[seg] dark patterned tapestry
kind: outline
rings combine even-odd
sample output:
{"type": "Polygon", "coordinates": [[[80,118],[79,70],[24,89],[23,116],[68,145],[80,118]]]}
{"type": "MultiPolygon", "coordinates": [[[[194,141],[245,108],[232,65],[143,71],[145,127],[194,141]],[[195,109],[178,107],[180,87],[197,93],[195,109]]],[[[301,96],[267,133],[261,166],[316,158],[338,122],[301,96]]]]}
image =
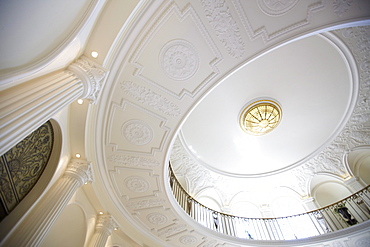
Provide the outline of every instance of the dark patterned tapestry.
{"type": "Polygon", "coordinates": [[[0,158],[0,188],[1,210],[0,221],[13,210],[20,201],[24,198],[37,182],[47,164],[50,157],[53,145],[53,131],[51,123],[48,121],[12,148],[0,158]]]}

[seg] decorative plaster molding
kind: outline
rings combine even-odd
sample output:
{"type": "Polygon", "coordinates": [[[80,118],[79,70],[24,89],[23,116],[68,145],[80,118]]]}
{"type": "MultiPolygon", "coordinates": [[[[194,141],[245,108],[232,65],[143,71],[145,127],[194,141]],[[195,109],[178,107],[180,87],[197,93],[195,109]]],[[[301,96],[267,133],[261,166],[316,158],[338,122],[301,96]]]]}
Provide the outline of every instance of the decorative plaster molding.
{"type": "Polygon", "coordinates": [[[72,159],[67,167],[65,172],[65,176],[69,176],[74,178],[78,180],[79,182],[79,186],[81,186],[86,183],[93,182],[93,177],[92,166],[90,162],[81,160],[73,159],[72,159]]]}
{"type": "Polygon", "coordinates": [[[272,16],[278,16],[286,14],[289,11],[298,3],[298,0],[279,0],[281,1],[273,0],[258,0],[258,5],[262,12],[263,12],[267,15],[272,16]]]}
{"type": "Polygon", "coordinates": [[[334,0],[333,5],[334,13],[340,17],[350,9],[352,4],[353,4],[353,0],[334,0]]]}
{"type": "Polygon", "coordinates": [[[269,32],[265,26],[253,28],[251,23],[247,16],[248,16],[245,11],[243,6],[239,0],[233,0],[233,2],[244,27],[248,34],[251,40],[253,40],[261,36],[263,40],[266,44],[267,43],[279,37],[295,30],[301,28],[310,24],[312,19],[312,15],[316,12],[322,11],[325,7],[324,1],[319,1],[308,6],[306,16],[302,19],[278,30],[273,32],[269,32]]]}
{"type": "Polygon", "coordinates": [[[122,129],[122,133],[125,138],[130,142],[133,144],[138,145],[143,145],[147,144],[152,140],[153,136],[153,131],[150,126],[145,123],[145,122],[138,120],[130,120],[123,124],[122,129]]]}
{"type": "Polygon", "coordinates": [[[196,244],[198,240],[197,239],[196,237],[189,235],[183,235],[185,236],[181,236],[179,239],[179,242],[185,245],[192,245],[196,244]]]}
{"type": "Polygon", "coordinates": [[[141,209],[155,207],[162,206],[166,201],[163,199],[146,199],[144,200],[132,202],[129,202],[127,205],[128,208],[135,209],[141,209]]]}
{"type": "MultiPolygon", "coordinates": [[[[160,115],[154,113],[138,105],[124,99],[123,98],[119,104],[113,101],[110,105],[109,112],[107,117],[108,121],[106,130],[106,136],[108,145],[112,147],[112,151],[115,153],[126,153],[140,155],[142,154],[147,155],[155,155],[155,153],[163,151],[164,146],[167,140],[170,129],[167,125],[167,119],[160,115]],[[121,140],[117,140],[116,136],[113,132],[117,133],[120,132],[123,134],[123,127],[124,123],[120,128],[114,121],[123,122],[135,121],[144,122],[140,120],[131,120],[127,119],[130,115],[125,112],[133,110],[141,113],[142,115],[141,119],[150,120],[151,126],[157,127],[156,128],[156,137],[153,141],[153,135],[149,142],[152,142],[145,147],[142,145],[137,145],[133,143],[134,145],[144,147],[142,150],[139,150],[135,147],[131,147],[131,145],[122,145],[121,140]],[[124,116],[120,114],[127,114],[124,116]]],[[[134,135],[132,139],[136,139],[134,135]]],[[[152,128],[148,126],[151,130],[152,128]]],[[[140,127],[138,130],[140,131],[140,127]]]]}
{"type": "Polygon", "coordinates": [[[307,182],[317,173],[324,171],[344,177],[348,174],[342,160],[342,156],[357,146],[368,144],[370,141],[370,82],[368,75],[370,71],[370,67],[362,66],[364,64],[370,64],[370,37],[370,26],[354,27],[336,31],[335,32],[346,44],[352,52],[359,70],[360,88],[356,105],[350,118],[344,128],[334,140],[320,153],[315,157],[303,165],[292,170],[292,174],[296,176],[299,181],[299,187],[304,191],[307,186],[307,182]]]}
{"type": "Polygon", "coordinates": [[[221,42],[227,49],[229,54],[230,55],[236,58],[240,58],[243,56],[245,49],[244,47],[245,45],[243,41],[238,27],[236,22],[231,14],[229,9],[226,5],[224,0],[212,0],[214,1],[206,0],[202,0],[202,5],[204,9],[207,18],[209,22],[213,28],[221,42]]]}
{"type": "Polygon", "coordinates": [[[181,114],[181,109],[180,111],[179,107],[160,95],[153,92],[149,89],[146,88],[142,86],[140,86],[130,81],[123,81],[125,82],[121,82],[121,88],[126,94],[131,96],[141,103],[150,106],[152,109],[160,111],[164,113],[169,116],[177,116],[181,114]]]}
{"type": "MultiPolygon", "coordinates": [[[[217,66],[223,59],[222,55],[215,44],[197,13],[192,6],[188,3],[181,11],[175,2],[170,2],[159,15],[157,19],[155,20],[147,31],[143,39],[139,43],[129,61],[132,64],[137,68],[134,75],[148,83],[171,95],[176,98],[181,99],[186,95],[192,98],[214,78],[219,74],[219,70],[217,66]],[[197,28],[202,36],[210,51],[214,54],[214,58],[210,59],[209,64],[211,72],[203,77],[200,82],[195,85],[191,83],[187,83],[180,91],[175,90],[153,80],[147,76],[143,75],[144,67],[139,61],[141,56],[153,37],[172,16],[176,16],[181,23],[189,18],[197,28]]],[[[202,61],[199,65],[206,64],[206,61],[202,61]]]]}
{"type": "Polygon", "coordinates": [[[160,225],[165,224],[168,220],[168,218],[164,215],[160,213],[152,213],[148,215],[146,216],[148,217],[146,217],[149,222],[156,225],[160,225]]]}
{"type": "Polygon", "coordinates": [[[159,162],[155,160],[137,156],[121,155],[115,154],[117,155],[110,155],[112,156],[108,157],[108,161],[112,162],[113,163],[118,166],[122,166],[139,167],[155,167],[159,166],[159,162]]]}
{"type": "Polygon", "coordinates": [[[149,184],[146,180],[141,177],[137,176],[132,176],[127,178],[126,178],[124,182],[127,188],[132,191],[137,193],[141,193],[147,191],[149,188],[149,184]]]}
{"type": "Polygon", "coordinates": [[[169,42],[161,49],[160,56],[160,63],[163,70],[168,77],[174,80],[186,80],[190,78],[195,74],[198,69],[199,65],[199,57],[194,46],[190,42],[183,40],[174,40],[169,42]]]}
{"type": "Polygon", "coordinates": [[[67,68],[74,73],[80,78],[84,85],[84,91],[80,98],[89,99],[91,103],[96,103],[97,101],[105,81],[107,75],[107,71],[99,65],[96,65],[86,57],[82,57],[77,60],[67,68]]]}
{"type": "Polygon", "coordinates": [[[161,237],[168,237],[175,234],[180,232],[184,230],[185,230],[186,226],[185,224],[178,224],[167,227],[158,231],[158,236],[161,237]]]}

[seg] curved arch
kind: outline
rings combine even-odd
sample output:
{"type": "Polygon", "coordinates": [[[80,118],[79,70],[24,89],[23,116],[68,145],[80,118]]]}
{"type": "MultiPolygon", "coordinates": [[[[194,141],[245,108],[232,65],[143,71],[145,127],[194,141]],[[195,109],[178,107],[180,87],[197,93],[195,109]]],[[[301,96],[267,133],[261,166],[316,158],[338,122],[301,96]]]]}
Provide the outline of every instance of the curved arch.
{"type": "Polygon", "coordinates": [[[327,172],[316,173],[307,183],[307,187],[308,195],[309,196],[313,197],[314,192],[316,187],[323,183],[327,182],[331,182],[331,181],[339,183],[343,183],[344,186],[344,179],[338,175],[327,172]]]}
{"type": "Polygon", "coordinates": [[[301,213],[306,212],[305,208],[302,202],[302,195],[298,192],[293,189],[294,188],[284,187],[277,187],[269,194],[271,195],[271,199],[269,202],[270,207],[274,217],[279,217],[297,214],[301,213]]]}
{"type": "Polygon", "coordinates": [[[312,190],[311,194],[317,204],[318,207],[323,207],[332,203],[336,201],[338,201],[352,194],[349,188],[344,184],[344,180],[339,178],[336,178],[332,176],[326,176],[322,174],[320,175],[316,184],[312,189],[312,190]]]}
{"type": "Polygon", "coordinates": [[[370,184],[370,180],[368,175],[370,172],[370,146],[368,145],[362,145],[364,146],[359,146],[352,149],[349,153],[345,155],[345,165],[351,176],[355,177],[360,179],[363,184],[370,184]]]}
{"type": "Polygon", "coordinates": [[[12,231],[18,223],[22,221],[26,214],[34,207],[37,202],[45,192],[58,167],[61,152],[62,148],[62,132],[60,127],[57,121],[52,119],[48,121],[50,121],[53,129],[54,141],[52,151],[50,157],[46,166],[43,172],[34,186],[23,199],[10,213],[0,224],[2,231],[0,231],[0,239],[2,239],[12,231]]]}

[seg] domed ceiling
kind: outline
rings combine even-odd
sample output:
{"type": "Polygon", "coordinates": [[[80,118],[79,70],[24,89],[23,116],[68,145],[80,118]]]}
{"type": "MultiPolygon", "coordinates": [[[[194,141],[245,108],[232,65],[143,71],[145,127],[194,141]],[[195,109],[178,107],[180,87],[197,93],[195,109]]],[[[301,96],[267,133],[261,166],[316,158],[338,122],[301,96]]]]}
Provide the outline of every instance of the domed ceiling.
{"type": "MultiPolygon", "coordinates": [[[[104,206],[121,226],[129,225],[145,234],[157,246],[188,246],[207,246],[226,245],[232,241],[206,231],[198,224],[190,220],[173,197],[168,181],[168,168],[170,160],[177,177],[195,198],[211,188],[215,193],[219,204],[226,207],[238,196],[248,197],[260,205],[278,188],[288,188],[300,197],[309,196],[309,181],[317,173],[323,172],[342,179],[351,176],[342,161],[347,151],[356,146],[368,144],[370,138],[364,126],[370,118],[361,112],[369,111],[365,79],[368,68],[361,69],[359,64],[368,61],[367,49],[355,49],[368,41],[369,30],[365,28],[336,29],[362,15],[357,12],[361,4],[356,2],[355,7],[346,9],[346,17],[330,4],[326,5],[324,1],[281,1],[277,6],[268,1],[150,1],[137,7],[143,14],[130,16],[130,29],[123,28],[110,49],[104,63],[110,70],[100,102],[91,111],[94,147],[88,151],[98,165],[97,180],[94,185],[104,206]],[[258,136],[250,135],[242,130],[239,124],[240,115],[249,104],[259,100],[272,100],[281,107],[281,122],[269,134],[258,136]]],[[[87,47],[99,51],[99,42],[92,43],[87,47]]],[[[93,37],[105,37],[103,33],[93,37]]]]}
{"type": "Polygon", "coordinates": [[[194,158],[201,164],[211,170],[230,176],[252,176],[263,175],[293,167],[300,164],[310,158],[324,147],[327,142],[332,140],[342,126],[350,106],[354,99],[352,95],[354,87],[348,62],[340,50],[323,36],[314,36],[291,43],[267,54],[246,65],[225,79],[212,91],[205,97],[189,116],[182,128],[182,135],[184,143],[194,158]],[[243,132],[238,120],[243,107],[259,99],[272,99],[278,103],[282,110],[282,116],[281,123],[271,132],[262,136],[256,136],[243,132]]]}

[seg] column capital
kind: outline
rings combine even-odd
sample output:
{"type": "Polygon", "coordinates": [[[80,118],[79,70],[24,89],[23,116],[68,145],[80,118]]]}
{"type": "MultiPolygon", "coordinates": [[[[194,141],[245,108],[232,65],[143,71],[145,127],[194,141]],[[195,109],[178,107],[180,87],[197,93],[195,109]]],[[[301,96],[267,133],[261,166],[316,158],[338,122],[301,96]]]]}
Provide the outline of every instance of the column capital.
{"type": "Polygon", "coordinates": [[[89,99],[91,103],[96,103],[106,78],[107,72],[104,68],[97,64],[96,64],[86,57],[82,56],[68,67],[67,69],[76,74],[80,78],[84,85],[84,91],[80,98],[85,99],[89,99]]]}
{"type": "Polygon", "coordinates": [[[95,228],[97,230],[103,230],[107,231],[108,234],[111,235],[114,229],[118,227],[118,225],[115,220],[111,215],[98,215],[98,216],[95,228]]]}
{"type": "Polygon", "coordinates": [[[68,165],[66,169],[64,177],[65,176],[69,176],[74,178],[78,180],[80,185],[81,186],[86,183],[94,181],[93,180],[93,176],[91,163],[87,161],[82,160],[72,159],[68,165]]]}

